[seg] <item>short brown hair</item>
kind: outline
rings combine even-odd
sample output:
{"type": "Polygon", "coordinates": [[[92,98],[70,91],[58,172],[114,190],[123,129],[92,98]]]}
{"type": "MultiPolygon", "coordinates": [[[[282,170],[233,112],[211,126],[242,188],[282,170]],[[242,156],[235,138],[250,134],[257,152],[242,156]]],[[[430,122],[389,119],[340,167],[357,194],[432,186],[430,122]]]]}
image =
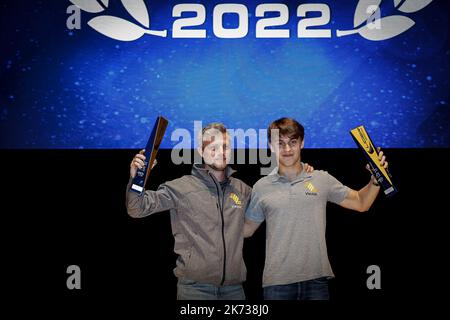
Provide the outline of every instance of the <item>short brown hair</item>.
{"type": "Polygon", "coordinates": [[[202,145],[202,149],[204,149],[210,142],[209,140],[205,145],[205,135],[208,136],[208,131],[211,130],[215,133],[217,133],[217,131],[223,134],[227,134],[227,130],[223,123],[218,122],[214,122],[205,126],[202,130],[201,136],[199,138],[199,144],[202,145]]]}
{"type": "Polygon", "coordinates": [[[269,144],[271,141],[271,131],[278,128],[280,137],[283,135],[288,136],[295,139],[300,138],[302,142],[304,138],[304,127],[298,122],[292,118],[283,117],[277,120],[273,121],[270,125],[268,129],[268,138],[269,144]]]}
{"type": "Polygon", "coordinates": [[[227,133],[227,130],[223,123],[218,122],[214,122],[205,126],[202,130],[202,135],[206,133],[205,132],[211,129],[215,129],[224,134],[227,133]]]}

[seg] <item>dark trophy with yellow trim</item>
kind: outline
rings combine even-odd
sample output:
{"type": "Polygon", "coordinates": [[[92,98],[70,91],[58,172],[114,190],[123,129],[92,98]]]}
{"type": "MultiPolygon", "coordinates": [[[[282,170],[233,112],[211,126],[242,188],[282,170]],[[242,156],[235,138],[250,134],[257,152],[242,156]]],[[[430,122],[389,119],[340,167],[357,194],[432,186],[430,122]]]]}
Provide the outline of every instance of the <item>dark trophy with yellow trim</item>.
{"type": "Polygon", "coordinates": [[[393,185],[391,173],[388,170],[381,166],[380,161],[378,158],[378,152],[367,132],[363,126],[360,126],[350,131],[350,133],[355,142],[365,155],[369,163],[372,172],[374,176],[384,191],[385,195],[391,196],[397,193],[397,188],[393,185]]]}
{"type": "Polygon", "coordinates": [[[161,116],[158,116],[145,149],[144,155],[146,158],[143,168],[137,170],[137,174],[133,180],[130,190],[139,193],[143,192],[149,175],[158,151],[168,124],[168,120],[161,116]]]}

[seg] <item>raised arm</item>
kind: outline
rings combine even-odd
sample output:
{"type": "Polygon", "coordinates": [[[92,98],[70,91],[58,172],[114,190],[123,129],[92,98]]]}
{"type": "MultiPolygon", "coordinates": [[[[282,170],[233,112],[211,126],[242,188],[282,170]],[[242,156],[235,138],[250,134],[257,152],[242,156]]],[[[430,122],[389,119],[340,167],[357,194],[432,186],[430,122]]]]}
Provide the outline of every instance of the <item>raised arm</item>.
{"type": "MultiPolygon", "coordinates": [[[[176,208],[177,204],[177,200],[173,191],[167,183],[159,186],[158,190],[154,191],[150,190],[146,190],[140,194],[130,191],[133,178],[136,176],[137,170],[144,166],[145,157],[143,154],[145,150],[141,150],[133,159],[130,166],[130,179],[126,191],[126,205],[128,214],[134,218],[140,218],[157,212],[164,211],[176,208]]],[[[152,168],[156,165],[156,161],[155,161],[152,168]]]]}
{"type": "MultiPolygon", "coordinates": [[[[352,190],[348,193],[346,197],[340,204],[342,207],[362,212],[368,211],[372,205],[376,198],[380,190],[380,187],[377,182],[374,176],[372,175],[369,183],[364,187],[358,191],[352,190]]],[[[379,150],[379,157],[381,164],[384,168],[388,168],[388,163],[386,159],[381,150],[379,150]]],[[[369,166],[366,167],[370,172],[369,166]]]]}

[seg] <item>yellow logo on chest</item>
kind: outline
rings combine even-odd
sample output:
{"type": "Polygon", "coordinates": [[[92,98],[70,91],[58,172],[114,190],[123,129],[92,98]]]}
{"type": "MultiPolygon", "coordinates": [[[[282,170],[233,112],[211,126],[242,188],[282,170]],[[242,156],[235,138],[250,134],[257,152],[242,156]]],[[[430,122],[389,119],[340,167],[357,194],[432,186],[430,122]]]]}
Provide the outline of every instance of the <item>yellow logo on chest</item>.
{"type": "Polygon", "coordinates": [[[230,198],[234,201],[236,205],[240,205],[242,204],[239,198],[235,193],[231,193],[230,198]]]}
{"type": "Polygon", "coordinates": [[[306,183],[305,186],[306,190],[307,188],[306,193],[308,194],[312,194],[316,195],[318,192],[317,188],[310,182],[306,183]]]}

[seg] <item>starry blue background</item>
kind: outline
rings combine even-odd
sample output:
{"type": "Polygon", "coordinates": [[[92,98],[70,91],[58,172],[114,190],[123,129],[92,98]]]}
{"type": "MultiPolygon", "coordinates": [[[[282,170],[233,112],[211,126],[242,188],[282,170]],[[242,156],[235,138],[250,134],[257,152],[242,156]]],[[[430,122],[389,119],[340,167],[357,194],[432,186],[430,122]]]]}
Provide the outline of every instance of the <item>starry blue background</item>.
{"type": "MultiPolygon", "coordinates": [[[[356,147],[348,132],[358,125],[364,124],[376,144],[385,147],[429,148],[450,146],[449,76],[450,70],[449,20],[450,6],[447,1],[435,1],[421,11],[407,15],[417,24],[405,33],[389,40],[374,43],[356,35],[336,38],[336,29],[352,29],[353,17],[357,1],[305,1],[309,3],[327,3],[331,9],[331,21],[326,27],[332,30],[332,39],[298,39],[296,9],[300,1],[282,1],[289,6],[290,20],[286,27],[292,31],[289,39],[256,39],[254,10],[257,4],[270,1],[233,1],[247,5],[249,12],[249,34],[243,39],[219,39],[212,33],[212,12],[215,4],[228,1],[146,1],[151,19],[151,29],[168,31],[168,38],[160,38],[147,35],[133,42],[120,42],[101,35],[86,24],[90,19],[101,14],[113,15],[134,21],[118,1],[112,0],[106,12],[97,14],[82,12],[80,30],[68,30],[66,25],[68,1],[1,1],[0,24],[1,45],[0,54],[0,148],[139,148],[144,147],[156,116],[163,115],[171,121],[162,146],[169,149],[177,144],[169,138],[174,129],[184,128],[192,132],[195,119],[203,122],[222,121],[231,129],[265,129],[271,121],[282,116],[294,117],[306,127],[305,146],[311,148],[344,148],[356,147]],[[172,7],[183,2],[205,3],[207,39],[171,39],[172,7]]],[[[389,15],[393,13],[392,1],[384,1],[382,15],[389,15]]],[[[230,15],[225,17],[225,27],[236,27],[236,17],[230,15]]]]}

